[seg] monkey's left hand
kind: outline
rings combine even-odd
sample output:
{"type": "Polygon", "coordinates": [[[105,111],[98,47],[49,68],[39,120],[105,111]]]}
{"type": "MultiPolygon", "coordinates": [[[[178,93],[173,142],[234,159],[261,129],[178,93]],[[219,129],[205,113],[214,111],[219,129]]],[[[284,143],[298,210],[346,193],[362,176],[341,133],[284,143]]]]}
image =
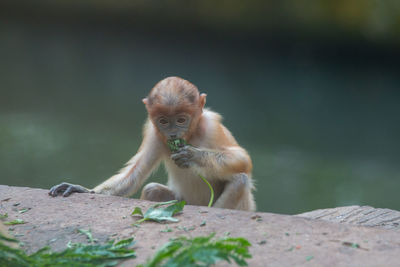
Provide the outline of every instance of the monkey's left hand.
{"type": "Polygon", "coordinates": [[[202,150],[189,145],[185,145],[187,146],[181,147],[175,152],[171,155],[171,158],[179,168],[188,168],[194,164],[201,165],[201,160],[203,155],[203,151],[202,150]]]}
{"type": "Polygon", "coordinates": [[[70,194],[75,193],[94,193],[94,192],[82,186],[72,184],[64,182],[60,184],[52,187],[49,192],[48,194],[53,197],[55,197],[60,194],[61,194],[65,197],[68,197],[70,194]]]}

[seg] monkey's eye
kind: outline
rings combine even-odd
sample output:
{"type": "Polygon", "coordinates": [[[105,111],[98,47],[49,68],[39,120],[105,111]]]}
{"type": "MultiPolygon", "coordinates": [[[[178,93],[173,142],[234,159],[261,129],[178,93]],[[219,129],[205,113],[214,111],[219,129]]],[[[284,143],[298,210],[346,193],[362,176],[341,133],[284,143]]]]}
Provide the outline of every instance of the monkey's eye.
{"type": "Polygon", "coordinates": [[[164,125],[168,124],[168,120],[167,120],[164,118],[160,118],[159,121],[160,124],[164,125]]]}
{"type": "Polygon", "coordinates": [[[179,118],[177,120],[178,123],[182,124],[186,122],[186,119],[183,117],[179,118]]]}

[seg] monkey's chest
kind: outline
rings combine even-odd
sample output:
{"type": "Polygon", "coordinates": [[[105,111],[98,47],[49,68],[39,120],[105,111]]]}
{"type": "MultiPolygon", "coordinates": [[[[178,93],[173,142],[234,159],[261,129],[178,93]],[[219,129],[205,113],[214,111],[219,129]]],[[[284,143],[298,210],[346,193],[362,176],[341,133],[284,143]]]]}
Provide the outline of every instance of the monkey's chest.
{"type": "MultiPolygon", "coordinates": [[[[208,186],[199,176],[194,170],[190,168],[184,169],[178,167],[171,161],[165,161],[165,166],[167,170],[168,174],[168,187],[178,196],[184,200],[190,205],[201,205],[206,206],[209,202],[211,194],[210,190],[208,186]]],[[[217,199],[220,195],[223,189],[223,184],[218,181],[208,177],[206,178],[210,183],[214,190],[215,198],[213,199],[217,199]]]]}

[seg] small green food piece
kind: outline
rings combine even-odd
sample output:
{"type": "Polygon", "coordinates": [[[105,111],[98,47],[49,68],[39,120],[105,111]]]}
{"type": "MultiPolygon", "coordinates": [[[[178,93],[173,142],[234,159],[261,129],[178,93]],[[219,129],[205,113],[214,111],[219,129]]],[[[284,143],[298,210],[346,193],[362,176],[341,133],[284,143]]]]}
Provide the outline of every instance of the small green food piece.
{"type": "Polygon", "coordinates": [[[98,242],[96,241],[98,240],[93,238],[90,228],[89,230],[79,229],[78,228],[78,232],[82,234],[86,235],[87,238],[90,244],[91,243],[98,242]]]}
{"type": "Polygon", "coordinates": [[[285,251],[287,251],[291,252],[292,251],[296,248],[293,246],[290,247],[290,248],[285,251]]]}
{"type": "Polygon", "coordinates": [[[159,231],[162,232],[171,232],[174,230],[172,228],[168,227],[167,227],[164,229],[159,231]]]}
{"type": "Polygon", "coordinates": [[[30,210],[30,208],[24,208],[17,211],[20,213],[24,213],[30,210]]]}
{"type": "Polygon", "coordinates": [[[4,222],[5,225],[12,225],[23,224],[27,223],[23,220],[21,219],[15,219],[15,220],[7,222],[4,222]]]}
{"type": "Polygon", "coordinates": [[[188,227],[182,226],[178,226],[177,229],[182,230],[186,232],[192,231],[196,229],[195,228],[194,226],[188,227]]]}
{"type": "Polygon", "coordinates": [[[171,151],[171,152],[175,152],[179,150],[179,147],[183,147],[183,146],[187,145],[187,143],[184,139],[180,138],[181,139],[173,139],[167,140],[167,145],[171,151]]]}
{"type": "Polygon", "coordinates": [[[247,259],[252,257],[247,248],[252,245],[244,238],[226,238],[214,239],[215,233],[208,236],[191,238],[181,237],[173,239],[161,247],[156,253],[153,258],[143,265],[140,266],[145,267],[170,266],[210,266],[215,264],[220,261],[225,261],[229,263],[233,261],[240,266],[247,266],[246,258],[247,259]]]}
{"type": "Polygon", "coordinates": [[[342,242],[343,245],[346,246],[354,248],[360,248],[360,245],[356,243],[348,242],[342,242]]]}
{"type": "Polygon", "coordinates": [[[178,219],[171,217],[175,214],[181,211],[186,203],[185,201],[180,201],[179,203],[176,199],[171,201],[158,203],[152,206],[143,214],[143,213],[140,207],[136,207],[132,213],[131,215],[139,215],[143,217],[143,218],[135,222],[135,224],[138,224],[144,221],[150,220],[158,222],[162,222],[167,221],[176,222],[180,221],[178,219]],[[170,205],[165,207],[161,207],[159,206],[164,206],[166,205],[170,205]]]}

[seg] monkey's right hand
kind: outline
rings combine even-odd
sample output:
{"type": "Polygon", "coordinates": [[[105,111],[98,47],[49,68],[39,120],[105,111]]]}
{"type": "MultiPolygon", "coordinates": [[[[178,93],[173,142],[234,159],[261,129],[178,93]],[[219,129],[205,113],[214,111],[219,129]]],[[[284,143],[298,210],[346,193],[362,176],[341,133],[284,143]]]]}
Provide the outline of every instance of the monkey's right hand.
{"type": "Polygon", "coordinates": [[[68,197],[70,194],[75,193],[94,193],[94,192],[82,186],[78,185],[71,184],[64,182],[63,183],[53,186],[50,190],[48,194],[53,197],[55,197],[59,195],[60,194],[62,194],[63,197],[68,197]]]}

